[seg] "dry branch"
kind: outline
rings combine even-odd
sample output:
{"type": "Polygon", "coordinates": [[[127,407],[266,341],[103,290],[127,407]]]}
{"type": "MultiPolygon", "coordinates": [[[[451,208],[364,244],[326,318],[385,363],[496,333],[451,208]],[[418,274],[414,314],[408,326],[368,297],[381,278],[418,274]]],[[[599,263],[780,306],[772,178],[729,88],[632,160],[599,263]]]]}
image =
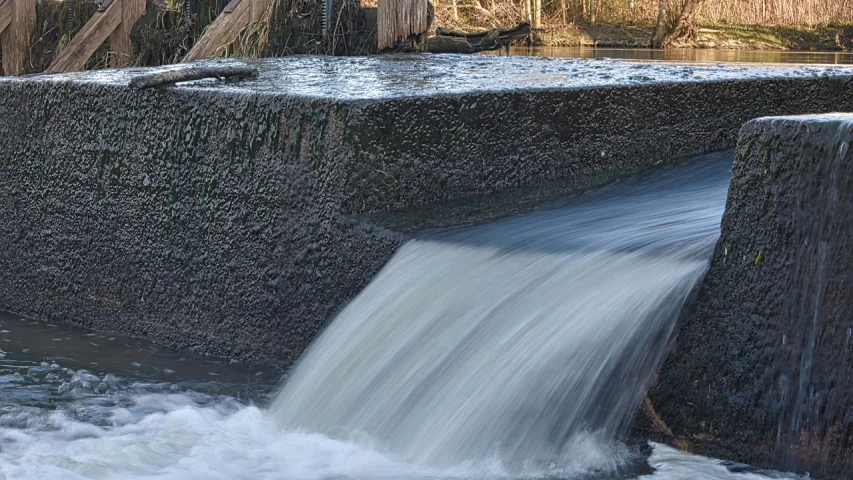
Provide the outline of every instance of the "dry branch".
{"type": "Polygon", "coordinates": [[[256,68],[243,66],[222,66],[220,67],[187,67],[179,69],[143,75],[135,77],[129,82],[128,87],[135,89],[140,89],[172,85],[178,82],[196,80],[208,78],[216,78],[221,80],[230,79],[239,79],[257,76],[258,72],[256,68]]]}

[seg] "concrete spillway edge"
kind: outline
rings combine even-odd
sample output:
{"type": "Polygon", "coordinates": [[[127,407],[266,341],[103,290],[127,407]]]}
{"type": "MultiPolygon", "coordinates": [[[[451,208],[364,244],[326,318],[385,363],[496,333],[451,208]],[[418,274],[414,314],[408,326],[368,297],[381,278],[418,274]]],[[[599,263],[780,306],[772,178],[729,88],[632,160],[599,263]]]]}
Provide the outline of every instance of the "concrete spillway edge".
{"type": "Polygon", "coordinates": [[[462,211],[471,222],[519,209],[543,199],[582,191],[683,156],[732,147],[741,124],[756,116],[853,109],[853,81],[847,75],[559,89],[512,90],[352,101],[239,89],[176,88],[134,92],[114,82],[31,79],[0,82],[0,175],[0,240],[0,307],[41,319],[145,337],[176,348],[261,362],[292,363],[341,307],[362,289],[394,253],[404,237],[394,232],[451,223],[462,211]]]}
{"type": "Polygon", "coordinates": [[[721,235],[711,265],[694,301],[685,311],[677,326],[678,335],[648,398],[670,431],[658,428],[658,436],[681,447],[701,453],[787,471],[808,472],[818,478],[848,478],[853,467],[853,302],[849,296],[853,290],[853,165],[853,114],[758,118],[741,129],[721,235]]]}

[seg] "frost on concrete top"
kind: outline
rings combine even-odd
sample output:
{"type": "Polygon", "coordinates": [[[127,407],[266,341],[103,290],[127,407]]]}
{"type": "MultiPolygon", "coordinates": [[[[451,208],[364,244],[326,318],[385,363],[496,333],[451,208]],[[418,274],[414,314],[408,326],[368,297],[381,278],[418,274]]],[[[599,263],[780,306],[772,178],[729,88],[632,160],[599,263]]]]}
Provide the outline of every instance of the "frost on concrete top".
{"type": "MultiPolygon", "coordinates": [[[[257,67],[261,74],[256,78],[225,85],[213,80],[202,80],[178,84],[177,88],[212,89],[235,92],[301,96],[343,100],[371,100],[434,95],[454,95],[477,92],[579,88],[588,87],[634,85],[674,82],[690,82],[771,78],[796,78],[822,76],[853,76],[853,66],[840,66],[759,64],[639,62],[607,59],[579,59],[512,56],[508,57],[476,55],[423,55],[412,54],[361,57],[298,56],[253,60],[226,59],[199,62],[204,65],[249,64],[257,67]]],[[[95,82],[126,85],[134,75],[181,68],[182,64],[161,67],[79,72],[69,74],[31,77],[12,81],[95,82]]]]}

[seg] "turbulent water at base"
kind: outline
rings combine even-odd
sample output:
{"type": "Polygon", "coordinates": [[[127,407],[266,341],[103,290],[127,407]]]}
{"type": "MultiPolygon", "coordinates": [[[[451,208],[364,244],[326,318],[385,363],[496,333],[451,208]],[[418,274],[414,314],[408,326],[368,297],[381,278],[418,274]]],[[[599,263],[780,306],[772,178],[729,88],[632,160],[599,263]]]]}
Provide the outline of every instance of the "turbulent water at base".
{"type": "Polygon", "coordinates": [[[787,476],[682,453],[662,445],[623,441],[621,436],[663,351],[677,311],[704,271],[719,228],[729,178],[730,154],[713,154],[529,213],[488,225],[431,234],[408,242],[372,283],[335,319],[297,365],[279,393],[272,392],[271,374],[232,363],[178,354],[141,341],[112,337],[0,315],[0,478],[53,479],[459,479],[580,478],[757,479],[787,476]]]}

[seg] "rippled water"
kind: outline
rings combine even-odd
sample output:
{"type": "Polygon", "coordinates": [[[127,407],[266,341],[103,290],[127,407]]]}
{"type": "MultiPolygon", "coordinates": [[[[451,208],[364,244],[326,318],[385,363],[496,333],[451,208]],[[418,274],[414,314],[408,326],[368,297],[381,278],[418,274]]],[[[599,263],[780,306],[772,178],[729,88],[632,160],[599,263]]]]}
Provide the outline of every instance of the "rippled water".
{"type": "Polygon", "coordinates": [[[137,478],[178,479],[464,479],[579,478],[756,479],[786,476],[682,453],[665,446],[615,438],[628,419],[627,406],[636,402],[671,324],[672,312],[704,269],[722,215],[731,162],[730,154],[717,154],[490,225],[431,234],[407,244],[383,272],[328,328],[272,401],[279,373],[214,359],[185,355],[139,340],[101,335],[67,327],[41,324],[3,314],[0,323],[0,479],[137,478]]]}
{"type": "MultiPolygon", "coordinates": [[[[755,63],[659,62],[622,60],[618,58],[547,58],[526,56],[407,54],[360,57],[294,56],[248,60],[232,59],[208,60],[196,63],[200,65],[252,65],[260,71],[257,77],[227,84],[214,80],[183,82],[177,88],[188,88],[260,95],[288,95],[346,101],[372,100],[440,95],[455,95],[479,92],[491,93],[518,90],[570,89],[596,87],[625,86],[780,78],[853,77],[853,68],[849,65],[820,65],[755,63]]],[[[126,86],[131,79],[141,74],[182,69],[185,65],[177,64],[158,67],[95,70],[31,77],[0,77],[0,82],[90,82],[126,86]]]]}

